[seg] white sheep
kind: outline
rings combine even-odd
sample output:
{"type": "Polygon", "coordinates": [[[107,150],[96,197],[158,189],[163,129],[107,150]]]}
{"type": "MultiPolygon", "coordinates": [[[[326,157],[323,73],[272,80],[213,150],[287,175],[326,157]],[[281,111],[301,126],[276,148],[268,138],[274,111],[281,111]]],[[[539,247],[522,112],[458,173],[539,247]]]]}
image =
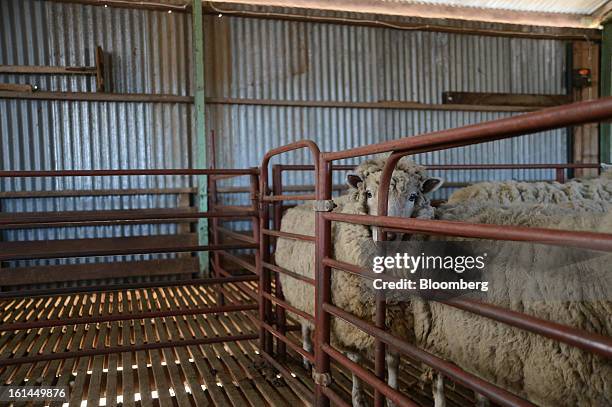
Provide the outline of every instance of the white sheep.
{"type": "MultiPolygon", "coordinates": [[[[436,302],[413,298],[407,319],[413,322],[415,345],[456,364],[466,371],[475,374],[539,405],[550,406],[581,406],[612,405],[612,363],[605,358],[508,325],[436,302]]],[[[560,247],[529,243],[495,242],[492,247],[498,257],[493,269],[486,272],[484,276],[491,288],[481,301],[606,336],[612,336],[612,301],[605,290],[612,286],[612,276],[609,272],[612,254],[604,254],[583,258],[584,252],[560,247]],[[559,293],[568,293],[587,300],[562,301],[559,293]],[[522,266],[516,259],[529,259],[522,266]],[[550,267],[551,261],[564,266],[550,267]]],[[[612,215],[610,203],[595,205],[569,203],[561,205],[529,204],[516,204],[505,207],[464,203],[457,205],[445,205],[437,209],[437,218],[447,220],[571,230],[580,230],[612,233],[612,215]]],[[[434,389],[437,405],[443,405],[442,377],[438,375],[438,381],[434,389]]],[[[477,394],[479,404],[487,404],[486,399],[477,394]]]]}
{"type": "MultiPolygon", "coordinates": [[[[434,212],[427,195],[442,186],[442,179],[428,177],[424,168],[405,158],[398,163],[393,174],[389,192],[388,212],[389,216],[432,218],[434,212]]],[[[347,176],[347,182],[351,188],[348,193],[334,200],[337,212],[353,214],[377,214],[378,184],[386,158],[377,158],[363,163],[347,176]]],[[[333,222],[332,227],[333,257],[337,260],[367,267],[371,255],[376,249],[374,242],[379,229],[354,224],[333,222]]],[[[332,270],[332,299],[334,304],[364,319],[372,320],[375,312],[375,298],[364,279],[349,273],[338,270],[332,270]]],[[[278,239],[275,257],[276,264],[295,273],[314,279],[315,259],[314,245],[310,242],[287,239],[278,239]]],[[[345,351],[353,361],[359,362],[361,355],[373,350],[373,338],[343,321],[332,319],[332,342],[345,351]]],[[[293,306],[314,316],[314,287],[285,275],[281,273],[281,283],[286,301],[293,306]]],[[[314,236],[315,213],[311,204],[304,204],[288,210],[282,218],[281,231],[314,236]]],[[[407,313],[406,304],[390,304],[387,308],[387,323],[392,333],[404,337],[411,334],[410,325],[404,318],[407,313]]],[[[388,358],[388,384],[397,389],[397,373],[399,358],[389,353],[388,358]]],[[[353,375],[352,401],[355,406],[365,405],[365,400],[359,379],[353,375]]],[[[312,352],[311,333],[312,325],[307,321],[301,320],[303,347],[308,352],[312,352]]]]}
{"type": "Polygon", "coordinates": [[[457,204],[462,202],[496,204],[507,205],[519,202],[544,203],[558,204],[566,202],[585,201],[612,201],[612,169],[604,172],[598,177],[583,179],[574,179],[565,183],[551,182],[503,181],[482,182],[457,190],[450,196],[447,202],[451,204],[457,204]]]}

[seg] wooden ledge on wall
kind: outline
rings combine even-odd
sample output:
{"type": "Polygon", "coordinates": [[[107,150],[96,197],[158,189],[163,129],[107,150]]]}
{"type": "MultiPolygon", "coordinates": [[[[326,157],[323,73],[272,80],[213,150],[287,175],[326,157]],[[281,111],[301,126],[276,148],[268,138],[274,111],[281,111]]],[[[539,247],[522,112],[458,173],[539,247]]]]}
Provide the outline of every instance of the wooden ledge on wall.
{"type": "Polygon", "coordinates": [[[442,92],[443,104],[483,105],[526,107],[532,108],[536,107],[540,108],[556,106],[570,103],[574,100],[571,95],[557,94],[527,94],[505,93],[464,92],[447,92],[442,92]]]}
{"type": "MultiPolygon", "coordinates": [[[[377,109],[420,110],[506,112],[526,112],[570,102],[565,95],[547,95],[547,101],[533,99],[533,104],[522,103],[508,104],[508,96],[524,96],[516,95],[498,94],[503,96],[497,100],[489,99],[490,104],[483,100],[478,103],[471,101],[437,104],[408,101],[373,101],[369,102],[339,101],[293,100],[241,98],[207,97],[206,103],[212,105],[246,105],[288,107],[317,108],[377,109]]],[[[167,94],[107,93],[81,92],[18,92],[0,91],[0,99],[23,99],[114,102],[127,103],[179,103],[192,104],[195,99],[191,96],[167,94]]]]}

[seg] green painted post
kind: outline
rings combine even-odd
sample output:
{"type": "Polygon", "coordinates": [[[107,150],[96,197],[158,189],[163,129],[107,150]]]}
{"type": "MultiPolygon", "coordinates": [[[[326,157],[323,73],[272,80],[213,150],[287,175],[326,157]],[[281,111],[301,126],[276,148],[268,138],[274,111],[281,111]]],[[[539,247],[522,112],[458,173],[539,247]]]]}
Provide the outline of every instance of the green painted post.
{"type": "MultiPolygon", "coordinates": [[[[195,120],[195,131],[197,150],[196,165],[198,169],[203,169],[207,168],[207,150],[205,120],[205,90],[204,67],[204,38],[202,10],[202,5],[201,0],[193,0],[192,14],[193,16],[193,66],[195,91],[194,98],[195,120]]],[[[198,176],[198,205],[200,213],[208,210],[207,176],[198,176]]],[[[208,223],[207,219],[200,219],[198,222],[198,239],[200,245],[208,245],[208,223]]],[[[200,273],[205,276],[209,275],[209,252],[199,252],[200,273]]]]}
{"type": "MultiPolygon", "coordinates": [[[[609,19],[603,23],[603,35],[601,47],[601,59],[600,80],[601,86],[600,93],[601,97],[612,96],[612,19],[609,19]]],[[[612,163],[612,125],[609,123],[602,123],[600,126],[600,159],[602,163],[612,163]]]]}

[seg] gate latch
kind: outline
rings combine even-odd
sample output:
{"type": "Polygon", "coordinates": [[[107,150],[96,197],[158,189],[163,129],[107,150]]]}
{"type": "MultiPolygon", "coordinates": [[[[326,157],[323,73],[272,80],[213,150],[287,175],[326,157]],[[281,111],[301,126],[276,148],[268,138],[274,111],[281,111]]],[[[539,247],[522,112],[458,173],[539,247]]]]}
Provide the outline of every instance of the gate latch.
{"type": "Polygon", "coordinates": [[[313,205],[314,211],[319,212],[331,212],[337,205],[332,201],[334,200],[316,200],[313,205]]]}
{"type": "Polygon", "coordinates": [[[318,373],[313,371],[312,375],[313,381],[314,379],[315,384],[321,385],[325,387],[331,385],[332,381],[331,375],[328,373],[318,373]]]}

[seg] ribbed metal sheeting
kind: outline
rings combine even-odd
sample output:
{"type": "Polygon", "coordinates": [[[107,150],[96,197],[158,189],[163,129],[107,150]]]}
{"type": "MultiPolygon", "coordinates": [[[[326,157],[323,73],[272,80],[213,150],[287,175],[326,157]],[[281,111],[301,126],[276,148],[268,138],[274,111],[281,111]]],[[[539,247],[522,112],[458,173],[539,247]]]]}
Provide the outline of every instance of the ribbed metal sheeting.
{"type": "MultiPolygon", "coordinates": [[[[0,2],[0,64],[82,66],[94,65],[95,46],[101,45],[106,55],[105,62],[110,68],[105,79],[115,93],[165,93],[189,95],[191,91],[191,23],[189,14],[92,6],[53,2],[8,0],[0,2]]],[[[192,108],[190,104],[168,103],[128,103],[0,99],[0,168],[8,170],[61,169],[97,169],[188,168],[193,164],[192,133],[192,108]]],[[[0,200],[3,212],[127,209],[173,207],[177,204],[177,195],[139,195],[133,196],[18,199],[0,200]]],[[[42,190],[167,188],[191,186],[190,177],[79,177],[0,180],[1,191],[42,190]]],[[[2,234],[4,240],[70,239],[176,233],[176,225],[170,225],[61,228],[9,231],[2,234]]],[[[35,84],[42,91],[70,91],[95,92],[94,78],[74,75],[0,75],[0,82],[35,84]]],[[[69,263],[82,262],[86,259],[18,262],[19,265],[69,263]]],[[[122,256],[126,260],[162,258],[170,255],[122,256]]]]}
{"type": "Polygon", "coordinates": [[[408,0],[380,0],[401,3],[409,3],[441,5],[495,9],[521,11],[561,13],[582,14],[591,14],[606,2],[605,0],[505,0],[408,0]]]}
{"type": "MultiPolygon", "coordinates": [[[[382,101],[415,101],[425,103],[441,103],[443,91],[456,91],[565,94],[564,78],[566,63],[564,41],[521,39],[400,30],[359,26],[231,17],[208,17],[215,48],[209,55],[208,95],[216,97],[247,98],[301,101],[377,102],[382,101]]],[[[459,111],[226,105],[208,105],[208,130],[214,130],[217,138],[217,162],[226,167],[258,165],[264,152],[271,148],[304,138],[314,139],[323,150],[331,151],[506,117],[512,113],[459,111]]],[[[562,129],[541,134],[429,154],[416,158],[427,164],[470,163],[558,163],[567,161],[566,131],[562,129]]],[[[487,179],[553,179],[553,170],[526,170],[522,171],[459,171],[441,173],[448,181],[475,181],[487,179]]],[[[283,163],[311,163],[305,150],[279,158],[283,163]]],[[[299,173],[286,175],[286,184],[312,183],[312,178],[299,173]]]]}

